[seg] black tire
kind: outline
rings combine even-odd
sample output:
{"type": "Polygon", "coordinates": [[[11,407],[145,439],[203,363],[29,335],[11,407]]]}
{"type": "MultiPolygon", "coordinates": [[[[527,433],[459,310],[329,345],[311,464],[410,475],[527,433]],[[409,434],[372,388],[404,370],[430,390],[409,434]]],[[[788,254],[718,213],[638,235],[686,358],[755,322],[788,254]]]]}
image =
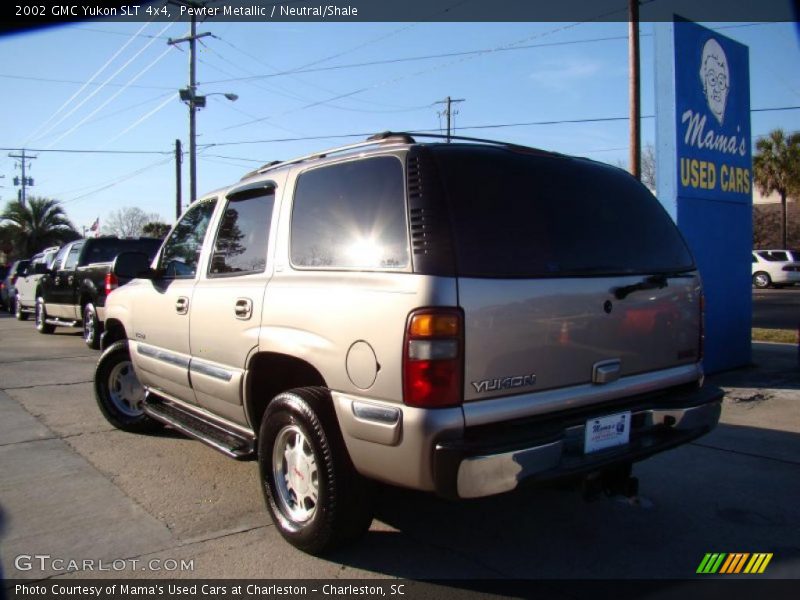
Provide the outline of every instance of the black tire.
{"type": "Polygon", "coordinates": [[[108,422],[118,429],[136,433],[149,433],[161,429],[161,424],[144,414],[140,406],[144,396],[144,391],[136,376],[130,357],[127,340],[120,340],[109,346],[103,353],[96,367],[94,382],[95,395],[99,408],[108,422]]]}
{"type": "Polygon", "coordinates": [[[15,298],[15,309],[14,313],[17,320],[22,321],[27,321],[29,316],[28,313],[22,311],[22,306],[19,299],[18,294],[15,298]]]}
{"type": "Polygon", "coordinates": [[[84,341],[89,348],[96,350],[100,348],[100,335],[102,332],[102,327],[97,317],[96,310],[92,303],[87,303],[84,308],[82,313],[83,321],[83,337],[84,341]]]}
{"type": "Polygon", "coordinates": [[[772,283],[772,279],[770,278],[769,273],[765,273],[764,271],[758,271],[757,273],[753,273],[753,285],[761,290],[768,288],[772,283]]]}
{"type": "Polygon", "coordinates": [[[46,323],[47,316],[44,301],[42,297],[36,297],[35,316],[35,327],[38,332],[44,334],[52,334],[55,330],[55,326],[51,324],[46,323]]]}
{"type": "Polygon", "coordinates": [[[321,388],[302,388],[279,394],[268,406],[261,424],[258,447],[260,477],[267,507],[279,532],[293,546],[310,554],[319,555],[358,539],[368,530],[373,518],[371,485],[354,470],[337,425],[329,392],[321,388]]]}
{"type": "Polygon", "coordinates": [[[5,306],[5,308],[8,312],[10,314],[14,314],[15,308],[16,294],[13,295],[9,294],[7,302],[5,306]]]}

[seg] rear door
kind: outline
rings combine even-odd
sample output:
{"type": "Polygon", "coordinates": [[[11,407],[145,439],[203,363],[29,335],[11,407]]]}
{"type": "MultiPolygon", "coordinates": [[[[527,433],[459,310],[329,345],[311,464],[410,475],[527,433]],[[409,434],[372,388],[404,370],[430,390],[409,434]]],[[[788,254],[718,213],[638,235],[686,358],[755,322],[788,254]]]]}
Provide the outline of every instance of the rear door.
{"type": "Polygon", "coordinates": [[[277,183],[270,181],[235,190],[224,199],[225,205],[209,243],[212,250],[208,266],[200,276],[194,290],[190,315],[191,381],[197,403],[213,412],[246,426],[242,401],[243,378],[249,354],[257,348],[265,290],[272,269],[268,254],[277,183]]]}
{"type": "Polygon", "coordinates": [[[68,248],[63,260],[57,265],[47,297],[47,311],[48,315],[69,319],[78,319],[74,306],[76,289],[76,268],[85,242],[81,240],[72,243],[68,248]]]}
{"type": "Polygon", "coordinates": [[[690,253],[670,218],[646,188],[618,169],[579,159],[490,148],[443,148],[437,155],[448,198],[456,249],[459,303],[465,313],[465,400],[476,400],[592,383],[599,384],[619,378],[693,363],[699,360],[700,285],[690,253]]]}

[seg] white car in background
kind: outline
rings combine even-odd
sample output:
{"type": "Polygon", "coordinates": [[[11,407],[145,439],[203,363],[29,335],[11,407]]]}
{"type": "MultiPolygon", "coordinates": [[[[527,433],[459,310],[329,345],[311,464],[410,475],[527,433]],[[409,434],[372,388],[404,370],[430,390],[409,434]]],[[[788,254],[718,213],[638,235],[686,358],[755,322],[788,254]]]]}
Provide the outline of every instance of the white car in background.
{"type": "Polygon", "coordinates": [[[34,313],[36,301],[36,291],[43,274],[52,267],[55,257],[60,247],[54,246],[45,249],[32,257],[23,275],[18,279],[16,287],[17,291],[13,308],[13,312],[18,320],[27,320],[29,315],[34,313]]]}
{"type": "Polygon", "coordinates": [[[756,288],[779,287],[800,283],[800,252],[780,249],[774,250],[756,250],[752,252],[752,278],[753,284],[756,288]]]}

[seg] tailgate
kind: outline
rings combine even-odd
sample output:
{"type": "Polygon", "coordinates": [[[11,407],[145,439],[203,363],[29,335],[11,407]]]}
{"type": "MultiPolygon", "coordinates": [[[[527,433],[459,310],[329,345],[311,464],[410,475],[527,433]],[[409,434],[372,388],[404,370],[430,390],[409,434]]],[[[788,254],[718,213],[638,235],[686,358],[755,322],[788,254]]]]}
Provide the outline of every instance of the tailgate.
{"type": "Polygon", "coordinates": [[[641,289],[615,295],[616,291],[643,282],[644,276],[499,280],[471,278],[459,278],[459,301],[465,315],[465,400],[470,401],[591,383],[599,383],[596,368],[605,366],[606,377],[622,377],[698,362],[700,349],[700,278],[694,273],[668,278],[666,286],[641,289]]]}

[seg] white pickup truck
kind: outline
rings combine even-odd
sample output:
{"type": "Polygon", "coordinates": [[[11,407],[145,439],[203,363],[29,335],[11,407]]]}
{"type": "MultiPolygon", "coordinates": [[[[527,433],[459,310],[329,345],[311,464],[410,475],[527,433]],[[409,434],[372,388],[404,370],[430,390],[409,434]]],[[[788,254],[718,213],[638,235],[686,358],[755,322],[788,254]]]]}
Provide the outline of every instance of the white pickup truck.
{"type": "Polygon", "coordinates": [[[36,301],[36,291],[38,283],[42,276],[50,269],[59,249],[59,245],[47,248],[33,256],[25,272],[19,278],[15,286],[16,288],[15,303],[13,308],[15,315],[18,320],[27,320],[29,315],[34,313],[36,301]]]}

